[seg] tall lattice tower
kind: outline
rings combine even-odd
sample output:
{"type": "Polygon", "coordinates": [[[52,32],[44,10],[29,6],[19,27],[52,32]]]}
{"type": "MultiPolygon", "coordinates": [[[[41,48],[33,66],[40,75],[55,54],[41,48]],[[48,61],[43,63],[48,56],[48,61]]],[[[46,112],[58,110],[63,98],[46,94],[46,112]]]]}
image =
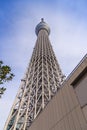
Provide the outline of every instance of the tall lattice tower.
{"type": "Polygon", "coordinates": [[[21,84],[17,95],[13,105],[9,116],[5,125],[4,130],[29,130],[29,127],[34,120],[37,116],[44,108],[46,105],[59,89],[64,79],[64,75],[62,73],[56,58],[52,48],[51,44],[49,40],[50,29],[48,25],[45,23],[43,19],[41,19],[41,22],[36,26],[36,30],[35,30],[37,37],[37,39],[33,52],[29,65],[26,72],[25,77],[21,82],[21,84]]]}

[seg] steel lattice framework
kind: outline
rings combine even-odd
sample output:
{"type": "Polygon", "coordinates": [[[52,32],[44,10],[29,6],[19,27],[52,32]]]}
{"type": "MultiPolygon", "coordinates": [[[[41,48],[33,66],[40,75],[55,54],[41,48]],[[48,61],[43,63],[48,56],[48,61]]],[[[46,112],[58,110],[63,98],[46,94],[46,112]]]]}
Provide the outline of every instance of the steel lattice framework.
{"type": "Polygon", "coordinates": [[[17,95],[13,105],[9,116],[5,125],[4,130],[28,130],[31,124],[37,116],[50,100],[58,90],[60,87],[64,79],[64,75],[62,73],[56,58],[49,40],[49,38],[48,36],[50,32],[50,29],[46,23],[42,20],[37,26],[36,29],[37,39],[33,52],[25,77],[21,82],[21,84],[17,95]]]}

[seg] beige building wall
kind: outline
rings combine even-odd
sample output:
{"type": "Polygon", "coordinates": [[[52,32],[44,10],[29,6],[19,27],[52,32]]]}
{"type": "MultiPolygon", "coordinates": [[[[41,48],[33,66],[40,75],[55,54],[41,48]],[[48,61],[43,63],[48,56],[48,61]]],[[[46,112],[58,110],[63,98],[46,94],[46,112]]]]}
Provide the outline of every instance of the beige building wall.
{"type": "MultiPolygon", "coordinates": [[[[86,71],[87,65],[87,57],[85,57],[81,62],[70,75],[67,79],[63,85],[63,86],[57,93],[53,98],[48,104],[45,108],[35,120],[30,127],[29,130],[87,130],[87,106],[86,101],[84,106],[81,105],[80,100],[81,96],[80,98],[78,98],[78,94],[77,87],[79,87],[80,86],[81,89],[81,85],[77,85],[79,81],[79,78],[81,82],[82,77],[84,80],[85,82],[84,86],[86,86],[84,88],[82,84],[83,89],[86,88],[87,88],[87,86],[86,81],[87,83],[87,76],[86,74],[85,78],[83,78],[84,76],[85,73],[87,73],[87,69],[86,71]],[[75,86],[76,85],[78,86],[75,86]]],[[[84,93],[82,94],[80,90],[81,95],[84,95],[84,93]]]]}

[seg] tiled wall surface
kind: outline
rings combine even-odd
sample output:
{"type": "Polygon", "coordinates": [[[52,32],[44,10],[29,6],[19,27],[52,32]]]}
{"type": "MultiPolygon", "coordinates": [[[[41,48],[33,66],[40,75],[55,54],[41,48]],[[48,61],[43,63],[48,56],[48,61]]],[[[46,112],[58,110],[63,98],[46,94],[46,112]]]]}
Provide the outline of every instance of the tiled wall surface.
{"type": "Polygon", "coordinates": [[[45,108],[35,120],[30,127],[29,130],[87,130],[87,121],[86,119],[87,115],[84,114],[87,114],[87,107],[81,108],[81,106],[80,104],[74,88],[71,85],[71,83],[80,73],[87,65],[87,58],[77,69],[71,77],[65,82],[63,86],[57,93],[53,98],[48,104],[45,108]]]}
{"type": "Polygon", "coordinates": [[[70,87],[67,83],[63,88],[59,90],[57,94],[41,113],[36,119],[33,123],[29,129],[30,130],[87,130],[87,126],[85,118],[77,99],[73,89],[71,85],[70,87]]]}

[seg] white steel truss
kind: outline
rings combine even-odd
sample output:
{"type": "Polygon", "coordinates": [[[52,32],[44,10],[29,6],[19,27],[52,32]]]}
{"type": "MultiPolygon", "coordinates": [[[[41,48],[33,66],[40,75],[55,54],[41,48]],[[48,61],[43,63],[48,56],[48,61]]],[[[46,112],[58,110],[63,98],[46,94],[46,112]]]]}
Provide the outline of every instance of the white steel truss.
{"type": "Polygon", "coordinates": [[[43,20],[40,22],[36,28],[37,39],[30,62],[29,66],[28,66],[25,78],[21,81],[21,84],[17,95],[15,100],[8,118],[4,128],[4,130],[28,130],[30,126],[39,113],[41,112],[50,100],[53,97],[60,87],[64,80],[64,76],[62,73],[56,58],[49,40],[49,38],[48,36],[50,32],[50,30],[47,24],[43,20]]]}

